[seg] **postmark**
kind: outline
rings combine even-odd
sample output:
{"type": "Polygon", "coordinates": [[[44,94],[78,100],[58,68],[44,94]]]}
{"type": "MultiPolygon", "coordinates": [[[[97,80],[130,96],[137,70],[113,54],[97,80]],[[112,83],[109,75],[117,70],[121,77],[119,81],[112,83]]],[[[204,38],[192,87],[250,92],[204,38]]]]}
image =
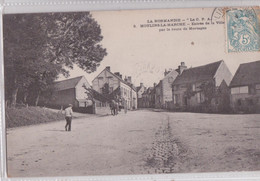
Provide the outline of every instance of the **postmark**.
{"type": "Polygon", "coordinates": [[[259,38],[259,24],[257,15],[256,11],[252,8],[229,8],[231,9],[226,9],[225,13],[226,19],[227,47],[227,51],[230,52],[246,52],[259,51],[260,47],[259,38]]]}

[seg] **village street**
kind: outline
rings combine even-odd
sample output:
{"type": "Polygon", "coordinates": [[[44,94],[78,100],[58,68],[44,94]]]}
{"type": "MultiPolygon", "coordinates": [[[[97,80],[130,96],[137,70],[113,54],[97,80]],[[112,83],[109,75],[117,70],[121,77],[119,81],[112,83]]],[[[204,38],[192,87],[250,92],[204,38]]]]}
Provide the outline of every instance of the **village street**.
{"type": "Polygon", "coordinates": [[[181,113],[163,112],[151,110],[139,110],[137,111],[129,111],[126,115],[122,112],[117,116],[89,116],[85,118],[80,118],[72,120],[72,131],[68,132],[64,131],[65,121],[61,121],[25,127],[15,128],[7,130],[7,134],[8,172],[10,177],[39,176],[58,176],[118,174],[133,174],[195,172],[228,171],[247,171],[260,170],[260,114],[242,115],[221,115],[213,114],[181,113]]]}

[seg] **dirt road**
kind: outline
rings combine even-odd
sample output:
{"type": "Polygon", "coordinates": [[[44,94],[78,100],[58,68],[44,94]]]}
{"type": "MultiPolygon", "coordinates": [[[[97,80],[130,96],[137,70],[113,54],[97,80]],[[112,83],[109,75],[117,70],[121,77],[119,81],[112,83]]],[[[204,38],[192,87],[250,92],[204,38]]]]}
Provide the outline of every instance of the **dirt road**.
{"type": "Polygon", "coordinates": [[[221,115],[207,114],[154,112],[147,110],[140,110],[114,116],[79,118],[72,121],[72,132],[64,132],[65,121],[51,123],[13,129],[7,131],[8,172],[10,176],[17,176],[21,177],[26,176],[71,176],[92,175],[166,173],[193,172],[234,171],[249,171],[260,170],[260,115],[221,115]]]}

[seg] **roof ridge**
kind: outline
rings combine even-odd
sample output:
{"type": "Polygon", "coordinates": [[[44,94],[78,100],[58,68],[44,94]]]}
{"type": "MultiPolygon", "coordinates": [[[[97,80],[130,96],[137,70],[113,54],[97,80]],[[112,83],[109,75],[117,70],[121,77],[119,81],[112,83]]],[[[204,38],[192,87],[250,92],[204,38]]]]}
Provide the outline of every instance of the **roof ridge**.
{"type": "Polygon", "coordinates": [[[239,63],[241,64],[238,66],[242,65],[254,63],[260,62],[260,60],[258,60],[256,61],[243,63],[239,63]]]}
{"type": "Polygon", "coordinates": [[[198,68],[203,67],[217,63],[224,62],[224,60],[221,60],[214,62],[203,65],[198,66],[185,69],[184,72],[186,70],[198,68]]]}
{"type": "Polygon", "coordinates": [[[70,80],[75,79],[82,77],[85,77],[82,75],[80,76],[79,76],[67,79],[56,81],[53,83],[57,83],[70,80]]]}

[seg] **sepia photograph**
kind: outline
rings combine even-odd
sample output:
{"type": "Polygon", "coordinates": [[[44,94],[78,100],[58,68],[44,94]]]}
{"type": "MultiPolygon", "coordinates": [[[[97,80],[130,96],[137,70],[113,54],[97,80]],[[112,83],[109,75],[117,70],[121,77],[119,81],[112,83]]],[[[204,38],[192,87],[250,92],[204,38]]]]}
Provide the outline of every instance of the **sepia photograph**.
{"type": "Polygon", "coordinates": [[[94,176],[111,175],[127,175],[197,173],[260,171],[260,7],[234,7],[230,8],[202,8],[98,11],[3,14],[4,78],[7,174],[9,178],[22,177],[94,176]]]}

